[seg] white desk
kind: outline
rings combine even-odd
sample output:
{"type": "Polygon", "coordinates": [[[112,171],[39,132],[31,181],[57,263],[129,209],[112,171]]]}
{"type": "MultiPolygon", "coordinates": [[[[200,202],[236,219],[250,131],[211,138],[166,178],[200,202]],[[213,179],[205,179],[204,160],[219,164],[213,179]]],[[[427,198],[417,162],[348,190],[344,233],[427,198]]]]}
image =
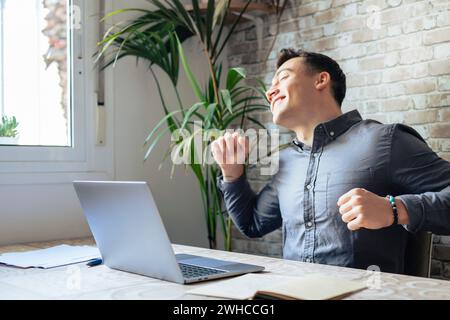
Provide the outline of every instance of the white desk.
{"type": "MultiPolygon", "coordinates": [[[[110,269],[103,265],[90,268],[85,263],[46,270],[40,269],[22,269],[0,266],[0,299],[171,299],[210,299],[205,297],[186,294],[191,288],[207,284],[212,282],[205,282],[192,285],[181,285],[110,269]]],[[[370,288],[346,298],[351,299],[450,299],[450,281],[421,278],[384,273],[375,274],[362,270],[314,264],[250,255],[179,245],[173,245],[175,253],[187,253],[266,266],[266,272],[292,276],[313,273],[323,273],[328,275],[350,279],[368,280],[370,288]]],[[[71,240],[0,247],[0,253],[32,250],[38,248],[45,248],[63,243],[70,244],[95,244],[91,239],[71,240]]]]}

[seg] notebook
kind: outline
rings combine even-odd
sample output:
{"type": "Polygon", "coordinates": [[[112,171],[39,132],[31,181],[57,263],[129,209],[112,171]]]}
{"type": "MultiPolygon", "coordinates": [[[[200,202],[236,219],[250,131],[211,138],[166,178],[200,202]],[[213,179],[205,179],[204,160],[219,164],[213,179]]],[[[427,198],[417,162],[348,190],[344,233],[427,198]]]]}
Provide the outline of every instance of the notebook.
{"type": "Polygon", "coordinates": [[[248,274],[230,280],[218,281],[212,284],[201,286],[188,291],[189,294],[244,300],[249,299],[272,299],[295,300],[317,300],[340,299],[366,288],[366,284],[360,281],[356,281],[327,276],[320,274],[314,274],[298,277],[285,276],[270,274],[248,274]]]}

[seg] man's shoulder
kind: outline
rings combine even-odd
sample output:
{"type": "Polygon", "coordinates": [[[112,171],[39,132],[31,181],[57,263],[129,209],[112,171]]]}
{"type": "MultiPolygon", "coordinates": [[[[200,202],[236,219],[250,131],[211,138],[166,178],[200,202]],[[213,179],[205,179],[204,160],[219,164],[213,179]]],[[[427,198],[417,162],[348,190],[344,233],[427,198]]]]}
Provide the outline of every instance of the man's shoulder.
{"type": "Polygon", "coordinates": [[[391,139],[395,136],[402,136],[406,135],[408,136],[412,136],[424,142],[425,142],[424,138],[421,135],[417,130],[410,126],[405,124],[400,123],[384,124],[376,120],[372,119],[364,119],[359,124],[360,128],[377,135],[383,135],[391,139]]]}

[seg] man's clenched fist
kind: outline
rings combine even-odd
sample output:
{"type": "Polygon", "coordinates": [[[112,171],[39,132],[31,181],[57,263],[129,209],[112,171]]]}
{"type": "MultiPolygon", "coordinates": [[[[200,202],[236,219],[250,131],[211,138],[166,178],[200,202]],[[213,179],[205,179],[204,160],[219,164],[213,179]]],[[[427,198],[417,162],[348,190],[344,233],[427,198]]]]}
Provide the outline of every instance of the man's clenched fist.
{"type": "Polygon", "coordinates": [[[227,132],[225,135],[220,137],[211,143],[211,149],[215,160],[221,168],[224,180],[224,181],[229,182],[237,180],[244,172],[244,165],[249,152],[249,146],[248,139],[244,136],[239,135],[239,133],[232,133],[227,132]]]}

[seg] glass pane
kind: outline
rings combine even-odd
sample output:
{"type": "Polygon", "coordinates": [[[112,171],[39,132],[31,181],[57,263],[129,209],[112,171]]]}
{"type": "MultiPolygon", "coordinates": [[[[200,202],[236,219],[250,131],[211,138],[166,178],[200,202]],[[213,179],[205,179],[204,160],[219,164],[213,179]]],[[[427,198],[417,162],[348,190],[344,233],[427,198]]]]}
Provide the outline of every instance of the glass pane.
{"type": "Polygon", "coordinates": [[[68,40],[67,12],[68,0],[0,0],[2,4],[2,25],[0,47],[2,55],[1,68],[1,110],[4,120],[9,120],[14,116],[18,123],[16,130],[18,134],[15,138],[9,138],[9,143],[0,137],[0,144],[10,144],[40,146],[71,146],[70,71],[70,60],[68,40]]]}

